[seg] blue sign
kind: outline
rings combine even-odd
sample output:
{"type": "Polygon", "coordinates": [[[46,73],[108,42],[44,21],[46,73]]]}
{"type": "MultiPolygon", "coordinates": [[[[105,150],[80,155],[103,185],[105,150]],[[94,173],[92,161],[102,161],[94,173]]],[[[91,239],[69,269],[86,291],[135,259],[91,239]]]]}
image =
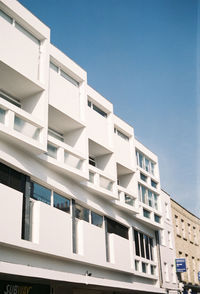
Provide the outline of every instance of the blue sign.
{"type": "Polygon", "coordinates": [[[198,273],[198,279],[200,282],[200,270],[198,273]]]}
{"type": "Polygon", "coordinates": [[[176,272],[186,272],[186,262],[185,258],[178,258],[180,259],[176,259],[176,272]]]}

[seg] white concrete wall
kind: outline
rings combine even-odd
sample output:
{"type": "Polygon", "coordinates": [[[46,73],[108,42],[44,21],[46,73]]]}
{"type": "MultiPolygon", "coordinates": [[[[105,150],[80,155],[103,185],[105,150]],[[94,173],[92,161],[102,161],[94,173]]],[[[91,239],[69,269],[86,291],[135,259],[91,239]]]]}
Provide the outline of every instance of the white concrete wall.
{"type": "Polygon", "coordinates": [[[86,257],[90,262],[98,264],[102,264],[102,263],[106,262],[105,238],[105,232],[103,228],[100,228],[96,226],[86,222],[82,220],[77,220],[77,234],[78,250],[78,254],[80,254],[86,257]]]}
{"type": "Polygon", "coordinates": [[[22,218],[22,200],[23,194],[13,189],[2,184],[0,184],[0,203],[1,201],[0,210],[0,241],[3,242],[14,244],[20,241],[21,240],[22,218]]]}
{"type": "Polygon", "coordinates": [[[76,120],[80,121],[80,92],[79,88],[75,86],[57,73],[51,69],[50,70],[49,91],[49,104],[56,108],[62,112],[76,120]]]}

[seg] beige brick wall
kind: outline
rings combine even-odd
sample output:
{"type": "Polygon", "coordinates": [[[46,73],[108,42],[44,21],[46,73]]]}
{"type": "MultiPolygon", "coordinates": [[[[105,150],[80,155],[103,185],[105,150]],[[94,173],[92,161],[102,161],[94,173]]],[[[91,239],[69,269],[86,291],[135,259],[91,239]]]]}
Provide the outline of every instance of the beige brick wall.
{"type": "Polygon", "coordinates": [[[180,205],[171,199],[172,217],[174,230],[175,240],[176,254],[176,258],[186,258],[187,272],[181,274],[182,281],[186,283],[190,283],[194,285],[199,285],[198,276],[198,271],[200,271],[200,219],[195,216],[185,209],[180,205]]]}

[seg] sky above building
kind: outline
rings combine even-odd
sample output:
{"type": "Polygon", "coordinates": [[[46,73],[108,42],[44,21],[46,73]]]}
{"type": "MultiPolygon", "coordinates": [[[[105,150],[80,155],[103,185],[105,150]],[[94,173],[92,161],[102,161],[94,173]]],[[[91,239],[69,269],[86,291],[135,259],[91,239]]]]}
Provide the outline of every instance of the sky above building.
{"type": "Polygon", "coordinates": [[[198,145],[197,135],[198,109],[199,77],[199,29],[198,10],[199,0],[75,0],[50,0],[46,1],[36,0],[20,0],[20,2],[42,21],[51,28],[51,42],[88,72],[88,84],[113,103],[114,113],[134,127],[136,138],[158,155],[162,188],[187,209],[200,217],[200,197],[197,185],[198,145]]]}

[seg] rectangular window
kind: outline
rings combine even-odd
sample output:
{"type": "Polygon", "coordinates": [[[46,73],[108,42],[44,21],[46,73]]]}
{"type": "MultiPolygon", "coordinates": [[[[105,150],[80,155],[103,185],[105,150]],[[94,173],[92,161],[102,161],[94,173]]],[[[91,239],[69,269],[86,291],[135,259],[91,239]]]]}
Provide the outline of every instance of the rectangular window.
{"type": "Polygon", "coordinates": [[[88,105],[91,109],[92,103],[89,99],[88,101],[88,105]]]}
{"type": "Polygon", "coordinates": [[[157,183],[151,179],[151,186],[155,188],[157,188],[157,183]]]}
{"type": "Polygon", "coordinates": [[[54,130],[49,128],[48,130],[48,134],[54,138],[62,142],[64,142],[64,135],[54,130]]]}
{"type": "Polygon", "coordinates": [[[137,256],[140,256],[140,251],[139,240],[138,233],[139,235],[138,231],[134,230],[134,234],[135,248],[135,252],[137,256]]]}
{"type": "Polygon", "coordinates": [[[47,152],[48,156],[52,157],[56,159],[57,159],[57,150],[58,148],[53,145],[48,143],[47,148],[47,152]]]}
{"type": "Polygon", "coordinates": [[[149,239],[144,233],[144,237],[145,249],[146,259],[150,259],[149,244],[149,239]]]}
{"type": "Polygon", "coordinates": [[[93,173],[89,171],[89,182],[94,183],[94,173],[93,173]]]}
{"type": "Polygon", "coordinates": [[[143,180],[145,182],[147,182],[147,176],[142,173],[140,173],[140,177],[142,181],[143,180]]]}
{"type": "Polygon", "coordinates": [[[93,166],[96,166],[95,158],[90,156],[89,157],[89,164],[93,166]]]}
{"type": "Polygon", "coordinates": [[[176,232],[179,236],[180,233],[179,226],[179,220],[177,215],[175,215],[175,220],[176,232]]]}
{"type": "Polygon", "coordinates": [[[7,166],[0,162],[0,183],[1,183],[5,185],[23,193],[24,193],[25,187],[25,175],[7,166]]]}
{"type": "Polygon", "coordinates": [[[130,196],[127,194],[125,194],[125,203],[131,206],[134,206],[134,198],[130,196]]]}
{"type": "Polygon", "coordinates": [[[154,207],[157,211],[158,209],[158,195],[154,193],[153,192],[154,198],[154,207]]]}
{"type": "Polygon", "coordinates": [[[89,211],[88,209],[81,206],[82,205],[75,204],[75,217],[81,220],[83,220],[87,222],[89,222],[89,211]]]}
{"type": "Polygon", "coordinates": [[[148,210],[144,209],[143,210],[143,216],[150,219],[150,212],[148,210]]]}
{"type": "Polygon", "coordinates": [[[50,205],[51,201],[51,190],[46,188],[47,187],[45,187],[34,182],[32,182],[31,197],[32,198],[36,200],[38,200],[47,204],[50,205]]]}
{"type": "Polygon", "coordinates": [[[93,110],[100,114],[102,116],[106,118],[107,118],[107,113],[106,113],[94,104],[93,105],[93,110]]]}
{"type": "Polygon", "coordinates": [[[143,262],[142,263],[142,271],[143,273],[147,273],[147,264],[143,262]]]}
{"type": "Polygon", "coordinates": [[[141,253],[141,257],[145,258],[145,250],[144,247],[145,249],[144,244],[144,240],[143,233],[139,233],[140,237],[140,245],[141,253]]]}
{"type": "Polygon", "coordinates": [[[20,100],[17,99],[7,94],[2,91],[0,91],[0,98],[2,98],[7,101],[20,108],[21,108],[21,104],[20,100]]]}
{"type": "Polygon", "coordinates": [[[181,221],[182,233],[182,237],[185,238],[186,237],[185,234],[185,226],[184,221],[182,218],[181,221]]]}
{"type": "Polygon", "coordinates": [[[155,271],[156,267],[152,265],[150,267],[151,275],[155,275],[155,271]]]}
{"type": "Polygon", "coordinates": [[[128,239],[128,228],[117,222],[113,220],[106,218],[107,220],[107,231],[108,233],[112,233],[122,237],[126,239],[128,239]]]}
{"type": "Polygon", "coordinates": [[[55,63],[50,62],[50,68],[56,72],[57,74],[59,71],[59,67],[54,64],[55,63]]]}
{"type": "Polygon", "coordinates": [[[6,111],[4,109],[0,108],[0,123],[4,123],[5,121],[5,117],[6,111]]]}
{"type": "Polygon", "coordinates": [[[79,87],[79,82],[78,82],[73,78],[65,72],[64,71],[60,69],[60,75],[75,86],[78,87],[79,87]]]}
{"type": "Polygon", "coordinates": [[[39,46],[40,44],[40,40],[36,38],[33,34],[28,31],[22,26],[18,23],[16,21],[15,24],[16,29],[17,29],[21,32],[31,40],[39,46]]]}
{"type": "Polygon", "coordinates": [[[139,261],[137,260],[135,260],[135,271],[139,271],[139,261]]]}
{"type": "Polygon", "coordinates": [[[56,208],[68,213],[70,213],[70,200],[62,196],[55,192],[53,194],[53,206],[56,208]]]}
{"type": "Polygon", "coordinates": [[[149,238],[150,250],[150,258],[153,262],[153,239],[151,238],[149,238]]]}
{"type": "Polygon", "coordinates": [[[142,168],[151,174],[154,175],[155,165],[155,163],[153,162],[143,154],[140,151],[136,150],[137,164],[142,168]]]}
{"type": "Polygon", "coordinates": [[[148,190],[148,205],[151,207],[153,207],[153,200],[152,191],[148,190]]]}
{"type": "Polygon", "coordinates": [[[102,228],[103,224],[103,216],[100,215],[92,211],[91,212],[91,220],[92,224],[101,228],[102,228]]]}
{"type": "Polygon", "coordinates": [[[154,221],[158,223],[162,222],[161,221],[161,217],[155,214],[154,215],[154,221]]]}
{"type": "Polygon", "coordinates": [[[120,137],[126,141],[129,141],[129,137],[122,132],[120,131],[116,128],[114,128],[114,132],[120,137]]]}
{"type": "Polygon", "coordinates": [[[13,19],[4,12],[1,10],[0,11],[0,16],[5,19],[5,20],[11,24],[13,23],[13,19]]]}

